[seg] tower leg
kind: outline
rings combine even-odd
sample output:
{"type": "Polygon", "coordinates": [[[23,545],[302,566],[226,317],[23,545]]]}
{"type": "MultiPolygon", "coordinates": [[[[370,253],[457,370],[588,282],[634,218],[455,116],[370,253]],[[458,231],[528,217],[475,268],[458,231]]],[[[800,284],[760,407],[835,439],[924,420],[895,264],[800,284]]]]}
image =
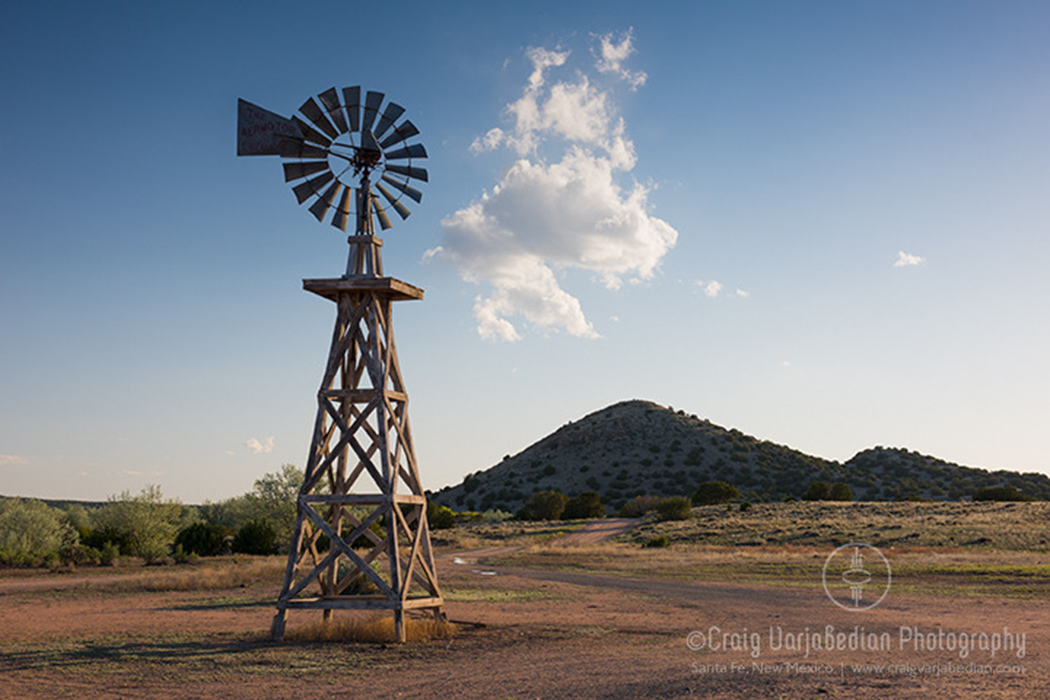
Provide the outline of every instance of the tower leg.
{"type": "Polygon", "coordinates": [[[276,614],[273,619],[271,627],[271,639],[277,643],[282,640],[285,629],[286,617],[287,613],[287,609],[280,609],[276,614]]]}
{"type": "Polygon", "coordinates": [[[395,609],[394,614],[395,632],[398,642],[402,643],[406,642],[407,638],[404,613],[402,609],[395,609]]]}

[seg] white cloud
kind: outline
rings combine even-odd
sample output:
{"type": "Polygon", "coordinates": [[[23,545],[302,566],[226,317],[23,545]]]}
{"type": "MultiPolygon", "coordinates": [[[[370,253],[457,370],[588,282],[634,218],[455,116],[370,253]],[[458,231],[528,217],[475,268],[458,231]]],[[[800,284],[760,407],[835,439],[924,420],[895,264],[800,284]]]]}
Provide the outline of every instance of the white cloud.
{"type": "Polygon", "coordinates": [[[272,452],[274,445],[274,436],[268,436],[263,443],[254,437],[245,441],[244,444],[252,454],[268,453],[272,452]]]}
{"type": "Polygon", "coordinates": [[[698,280],[696,284],[707,297],[711,298],[715,298],[720,294],[723,289],[723,285],[719,282],[715,280],[708,281],[698,280]]]}
{"type": "Polygon", "coordinates": [[[909,254],[903,251],[899,251],[898,258],[892,266],[897,267],[918,266],[925,262],[925,258],[918,256],[909,254]]]}
{"type": "Polygon", "coordinates": [[[750,295],[750,293],[742,289],[738,288],[735,292],[735,295],[739,298],[748,298],[750,295]]]}
{"type": "Polygon", "coordinates": [[[623,68],[623,62],[636,51],[633,46],[633,29],[629,29],[622,37],[618,44],[614,39],[614,35],[610,33],[600,37],[601,45],[596,66],[600,72],[615,74],[630,84],[633,90],[645,84],[648,77],[646,73],[641,71],[633,72],[623,68]]]}
{"type": "Polygon", "coordinates": [[[12,455],[0,454],[0,466],[23,465],[29,464],[29,460],[24,457],[16,455],[12,455]]]}
{"type": "MultiPolygon", "coordinates": [[[[481,337],[515,342],[524,336],[512,319],[519,316],[531,327],[544,332],[562,330],[579,337],[599,337],[577,298],[562,289],[558,276],[572,268],[592,272],[609,289],[654,276],[664,255],[676,243],[677,233],[668,223],[649,215],[648,188],[632,180],[623,185],[619,180],[635,166],[635,151],[622,119],[616,113],[612,93],[595,86],[586,74],[577,73],[571,81],[548,81],[548,72],[565,66],[571,52],[533,48],[526,53],[534,67],[520,98],[505,108],[513,128],[493,128],[470,145],[473,153],[508,148],[518,156],[494,186],[469,205],[443,219],[444,244],[424,254],[425,262],[437,257],[456,264],[464,281],[491,286],[491,293],[476,297],[474,311],[481,337]]],[[[617,45],[609,38],[609,61],[622,61],[632,50],[630,33],[617,45]]]]}

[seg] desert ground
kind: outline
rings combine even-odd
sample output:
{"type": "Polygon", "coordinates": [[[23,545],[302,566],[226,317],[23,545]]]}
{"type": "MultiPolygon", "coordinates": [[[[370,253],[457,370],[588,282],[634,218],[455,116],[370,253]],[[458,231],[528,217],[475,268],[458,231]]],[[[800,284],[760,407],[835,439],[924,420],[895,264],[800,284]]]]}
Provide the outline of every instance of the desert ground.
{"type": "MultiPolygon", "coordinates": [[[[821,572],[834,547],[817,545],[746,546],[676,543],[666,547],[644,547],[630,538],[637,522],[606,520],[486,534],[483,526],[437,541],[439,577],[457,633],[449,638],[403,644],[300,641],[270,642],[267,635],[284,558],[220,558],[191,565],[159,567],[125,566],[56,572],[0,570],[0,698],[477,698],[980,698],[1050,698],[1050,553],[954,547],[887,547],[884,551],[896,575],[880,604],[863,610],[835,604],[825,593],[821,572]]],[[[289,634],[320,616],[302,612],[289,616],[289,634]]]]}

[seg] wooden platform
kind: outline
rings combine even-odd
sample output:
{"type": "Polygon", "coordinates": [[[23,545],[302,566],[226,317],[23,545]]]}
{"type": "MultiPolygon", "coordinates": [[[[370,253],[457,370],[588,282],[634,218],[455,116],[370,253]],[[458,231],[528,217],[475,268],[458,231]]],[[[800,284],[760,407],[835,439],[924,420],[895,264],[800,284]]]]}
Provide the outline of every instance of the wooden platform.
{"type": "Polygon", "coordinates": [[[341,278],[311,279],[303,279],[303,288],[335,302],[340,292],[376,292],[395,301],[423,299],[424,290],[408,283],[391,277],[345,277],[341,278]]]}

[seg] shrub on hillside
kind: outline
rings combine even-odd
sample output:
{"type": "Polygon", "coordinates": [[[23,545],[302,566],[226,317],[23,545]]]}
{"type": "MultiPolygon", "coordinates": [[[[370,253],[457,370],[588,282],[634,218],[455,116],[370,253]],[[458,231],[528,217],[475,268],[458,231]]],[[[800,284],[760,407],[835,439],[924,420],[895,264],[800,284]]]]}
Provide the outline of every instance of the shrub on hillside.
{"type": "Polygon", "coordinates": [[[690,515],[691,502],[689,498],[681,496],[675,496],[662,499],[656,505],[657,516],[659,521],[681,520],[688,519],[690,515]]]}
{"type": "Polygon", "coordinates": [[[741,498],[741,493],[737,487],[724,481],[709,481],[701,484],[694,493],[692,497],[692,503],[697,506],[719,504],[724,503],[741,498]]]}
{"type": "Polygon", "coordinates": [[[561,519],[568,520],[598,518],[605,516],[605,508],[602,504],[600,495],[596,492],[592,491],[587,491],[582,493],[575,497],[568,500],[561,515],[561,519]]]}
{"type": "Polygon", "coordinates": [[[659,496],[653,495],[639,495],[632,500],[624,504],[617,512],[617,517],[633,518],[642,516],[646,513],[655,509],[657,503],[661,500],[659,496]]]}
{"type": "Polygon", "coordinates": [[[807,501],[853,501],[853,493],[847,484],[841,482],[831,483],[819,481],[815,481],[810,483],[801,498],[807,501]]]}
{"type": "Polygon", "coordinates": [[[1033,501],[1037,499],[1011,486],[1000,486],[998,487],[979,488],[974,491],[972,497],[974,501],[1033,501]]]}
{"type": "Polygon", "coordinates": [[[560,518],[569,498],[560,492],[551,490],[534,493],[519,512],[519,517],[524,520],[555,520],[560,518]]]}

